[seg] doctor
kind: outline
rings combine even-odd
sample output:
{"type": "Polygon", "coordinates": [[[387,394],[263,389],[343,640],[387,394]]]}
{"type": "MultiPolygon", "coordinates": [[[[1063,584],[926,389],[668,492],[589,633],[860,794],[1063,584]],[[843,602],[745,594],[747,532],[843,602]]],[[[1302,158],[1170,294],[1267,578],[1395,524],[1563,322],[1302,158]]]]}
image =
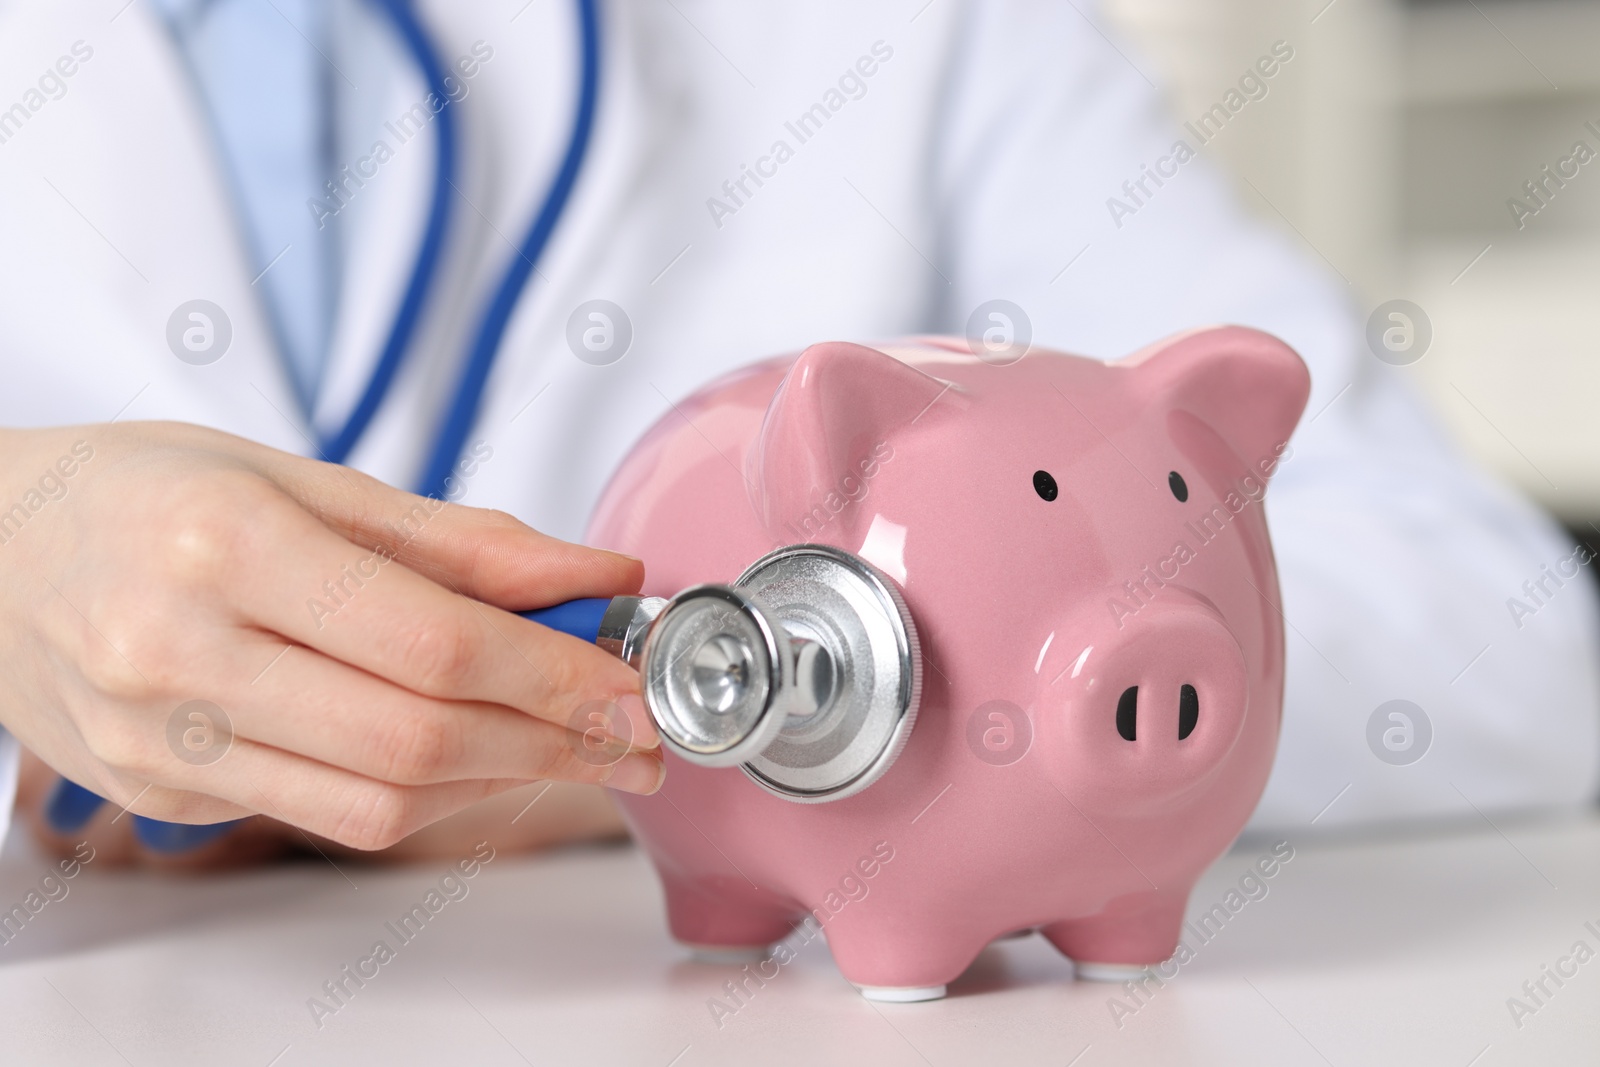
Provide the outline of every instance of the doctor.
{"type": "MultiPolygon", "coordinates": [[[[977,0],[860,4],[625,3],[399,0],[19,0],[0,14],[0,200],[7,215],[0,263],[0,509],[13,520],[0,530],[0,723],[56,770],[141,816],[202,823],[264,813],[356,849],[378,847],[529,779],[557,778],[650,793],[663,772],[633,676],[601,652],[514,616],[512,610],[638,588],[639,562],[572,544],[613,466],[642,430],[703,381],[752,359],[826,338],[955,332],[995,297],[1022,308],[1035,343],[1112,358],[1197,322],[1236,321],[1278,333],[1304,355],[1314,374],[1309,414],[1268,498],[1290,627],[1287,696],[1279,761],[1255,825],[1321,825],[1593,802],[1600,763],[1595,607],[1586,577],[1548,588],[1533,617],[1508,617],[1507,601],[1574,552],[1550,523],[1450,453],[1399,376],[1364,346],[1353,294],[1299,250],[1243,215],[1197,142],[1161,183],[1143,178],[1185,138],[1142,77],[1071,5],[977,0]],[[1428,757],[1399,767],[1368,746],[1373,713],[1398,698],[1430,716],[1428,757]],[[192,700],[227,710],[229,758],[197,765],[168,742],[175,714],[192,700]],[[616,762],[599,769],[571,756],[572,713],[595,699],[626,713],[616,762]]],[[[1292,43],[1262,40],[1263,78],[1295,78],[1292,43]]]]}

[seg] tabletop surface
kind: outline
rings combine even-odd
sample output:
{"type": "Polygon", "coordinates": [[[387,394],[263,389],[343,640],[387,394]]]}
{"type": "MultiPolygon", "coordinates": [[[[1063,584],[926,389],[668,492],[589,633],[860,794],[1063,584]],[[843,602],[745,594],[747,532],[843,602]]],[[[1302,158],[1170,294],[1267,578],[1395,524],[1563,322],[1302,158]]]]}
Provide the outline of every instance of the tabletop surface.
{"type": "Polygon", "coordinates": [[[529,858],[499,853],[471,879],[444,880],[445,864],[397,869],[310,863],[198,879],[83,868],[74,879],[42,882],[53,866],[14,841],[0,864],[0,908],[33,903],[34,911],[0,948],[0,1064],[232,1064],[256,1067],[362,1063],[601,1064],[689,1067],[710,1064],[1056,1064],[1470,1065],[1600,1063],[1600,885],[1600,815],[1568,820],[1488,823],[1370,839],[1308,838],[1291,842],[1295,855],[1248,898],[1227,896],[1274,841],[1243,842],[1212,866],[1191,899],[1191,920],[1219,904],[1236,904],[1227,920],[1187,938],[1194,955],[1165,982],[1134,996],[1119,986],[1073,980],[1071,965],[1037,934],[991,945],[942,1001],[903,1005],[867,1003],[838,974],[821,939],[803,944],[771,980],[736,1001],[723,988],[737,969],[689,961],[666,934],[660,889],[643,855],[629,846],[584,848],[529,858]],[[372,975],[335,1000],[324,991],[349,965],[372,975]],[[416,905],[434,906],[426,924],[394,925],[416,905]]]}

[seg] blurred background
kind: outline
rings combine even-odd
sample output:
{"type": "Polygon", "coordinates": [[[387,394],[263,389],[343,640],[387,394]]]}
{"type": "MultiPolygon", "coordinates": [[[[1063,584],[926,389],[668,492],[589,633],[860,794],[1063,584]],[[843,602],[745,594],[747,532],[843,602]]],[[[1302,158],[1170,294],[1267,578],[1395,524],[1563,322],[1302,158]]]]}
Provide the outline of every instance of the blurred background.
{"type": "Polygon", "coordinates": [[[1273,0],[1105,0],[1106,14],[1134,44],[1132,58],[1154,82],[1171,85],[1180,118],[1195,119],[1220,98],[1267,44],[1282,37],[1295,48],[1295,60],[1243,122],[1230,123],[1209,147],[1230,171],[1244,201],[1265,217],[1287,224],[1349,283],[1364,313],[1395,297],[1417,303],[1431,320],[1433,340],[1423,359],[1397,370],[1415,381],[1450,434],[1477,459],[1545,505],[1579,537],[1600,548],[1600,347],[1595,314],[1600,308],[1600,157],[1558,187],[1544,176],[1581,141],[1600,154],[1600,4],[1591,0],[1325,0],[1308,27],[1304,7],[1273,0]],[[1545,179],[1544,206],[1531,198],[1523,183],[1545,179]],[[1507,201],[1515,198],[1537,213],[1519,218],[1507,201]]]}

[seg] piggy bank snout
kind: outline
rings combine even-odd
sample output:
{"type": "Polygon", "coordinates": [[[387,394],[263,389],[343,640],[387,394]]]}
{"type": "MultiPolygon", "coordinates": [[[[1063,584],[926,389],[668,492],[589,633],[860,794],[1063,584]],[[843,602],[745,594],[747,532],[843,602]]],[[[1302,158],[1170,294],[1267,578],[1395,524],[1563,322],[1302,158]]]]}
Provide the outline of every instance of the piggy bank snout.
{"type": "Polygon", "coordinates": [[[1067,642],[1056,671],[1042,673],[1040,741],[1047,751],[1049,772],[1070,796],[1126,813],[1150,812],[1173,803],[1207,780],[1218,769],[1241,735],[1249,701],[1248,677],[1241,647],[1220,615],[1205,603],[1172,590],[1169,603],[1150,602],[1134,615],[1072,628],[1077,639],[1067,642]]]}

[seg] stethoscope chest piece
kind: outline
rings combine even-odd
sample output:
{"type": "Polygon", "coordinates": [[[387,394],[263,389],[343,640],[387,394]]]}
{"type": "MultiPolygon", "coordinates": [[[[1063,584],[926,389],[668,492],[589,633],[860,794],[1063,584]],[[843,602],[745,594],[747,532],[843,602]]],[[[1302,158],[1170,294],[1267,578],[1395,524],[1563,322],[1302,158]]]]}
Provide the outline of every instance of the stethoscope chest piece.
{"type": "Polygon", "coordinates": [[[758,754],[784,725],[784,693],[792,684],[794,673],[793,645],[780,623],[764,605],[733,587],[704,584],[681,592],[656,619],[645,644],[641,676],[646,698],[664,740],[692,761],[708,766],[735,766],[758,754]]]}
{"type": "Polygon", "coordinates": [[[837,800],[863,790],[886,771],[905,745],[915,721],[921,690],[920,656],[914,623],[898,590],[876,570],[852,554],[824,545],[797,545],[773,551],[748,568],[732,586],[706,585],[686,590],[668,602],[649,630],[640,663],[644,696],[666,744],[689,761],[708,766],[737,766],[769,792],[803,803],[837,800]]]}

